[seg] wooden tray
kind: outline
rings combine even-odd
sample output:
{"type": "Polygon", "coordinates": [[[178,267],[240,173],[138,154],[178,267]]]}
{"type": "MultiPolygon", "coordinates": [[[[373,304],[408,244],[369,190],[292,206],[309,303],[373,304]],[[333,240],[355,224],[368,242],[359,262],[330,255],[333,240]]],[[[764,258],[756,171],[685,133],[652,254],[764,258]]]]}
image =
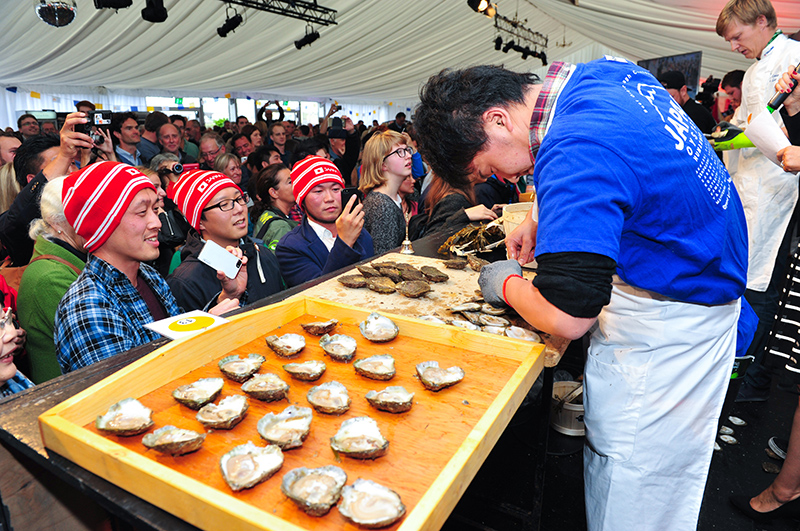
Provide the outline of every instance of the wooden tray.
{"type": "MultiPolygon", "coordinates": [[[[280,481],[286,472],[300,466],[314,467],[335,464],[348,473],[348,484],[361,477],[382,483],[399,493],[407,509],[406,516],[388,530],[439,529],[470,482],[542,369],[543,346],[390,315],[400,328],[400,335],[390,343],[372,344],[362,337],[356,327],[370,312],[358,308],[310,298],[293,299],[231,318],[231,322],[184,340],[172,342],[39,416],[44,446],[79,465],[202,529],[295,531],[317,529],[356,529],[335,510],[320,518],[307,516],[280,492],[280,481]],[[154,410],[155,427],[170,424],[203,432],[192,411],[171,399],[172,389],[199,378],[220,375],[216,362],[227,354],[245,354],[256,351],[268,358],[259,372],[277,372],[291,387],[288,401],[265,403],[251,399],[247,417],[231,431],[210,431],[201,450],[181,457],[164,456],[141,445],[142,435],[126,438],[102,435],[94,427],[94,418],[122,398],[135,397],[154,410]],[[310,435],[302,447],[284,452],[284,467],[264,484],[234,494],[223,481],[218,464],[219,457],[234,446],[250,440],[259,445],[265,444],[256,431],[256,423],[265,413],[281,411],[291,403],[308,406],[305,395],[310,386],[335,379],[347,386],[352,400],[351,410],[339,417],[315,413],[310,435]],[[330,318],[341,321],[336,331],[358,339],[357,358],[388,352],[396,358],[397,374],[390,382],[378,382],[356,375],[351,364],[337,363],[324,356],[328,369],[316,383],[291,380],[281,367],[285,362],[266,347],[264,336],[297,332],[306,336],[307,347],[295,361],[324,358],[316,337],[303,333],[300,323],[330,318]],[[388,454],[371,462],[336,457],[328,444],[344,419],[364,415],[374,418],[390,444],[388,454]],[[425,390],[413,376],[416,362],[438,360],[444,367],[457,364],[466,370],[466,378],[455,386],[435,393],[425,390]],[[388,385],[402,385],[416,395],[410,412],[395,415],[373,409],[362,396],[370,389],[381,389],[388,385]]],[[[241,393],[239,384],[226,379],[221,397],[241,393]]]]}

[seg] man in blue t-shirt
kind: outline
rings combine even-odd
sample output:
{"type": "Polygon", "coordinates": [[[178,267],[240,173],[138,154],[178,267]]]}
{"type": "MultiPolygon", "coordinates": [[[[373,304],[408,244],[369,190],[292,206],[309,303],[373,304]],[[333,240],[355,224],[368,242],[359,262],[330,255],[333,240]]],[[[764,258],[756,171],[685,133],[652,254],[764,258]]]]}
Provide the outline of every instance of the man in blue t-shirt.
{"type": "Polygon", "coordinates": [[[511,305],[535,328],[575,340],[591,330],[591,345],[584,375],[587,442],[584,454],[588,529],[695,529],[721,409],[734,356],[741,296],[746,286],[747,238],[743,209],[728,174],[697,127],[652,74],[624,60],[610,57],[583,65],[553,63],[543,83],[535,76],[488,65],[434,75],[422,90],[415,120],[421,152],[436,174],[457,187],[483,182],[490,176],[515,177],[533,173],[537,193],[538,221],[531,212],[523,224],[505,239],[512,259],[484,267],[479,280],[485,300],[495,305],[511,305]],[[539,266],[533,283],[522,278],[520,265],[535,257],[539,266]]]}

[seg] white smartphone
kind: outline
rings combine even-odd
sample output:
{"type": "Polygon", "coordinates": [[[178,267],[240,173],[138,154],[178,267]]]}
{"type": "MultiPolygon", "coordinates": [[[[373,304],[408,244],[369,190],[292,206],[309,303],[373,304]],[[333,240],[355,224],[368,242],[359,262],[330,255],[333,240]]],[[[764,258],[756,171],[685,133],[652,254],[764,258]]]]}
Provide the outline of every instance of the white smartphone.
{"type": "Polygon", "coordinates": [[[198,259],[216,271],[222,271],[227,277],[231,279],[235,278],[242,265],[242,261],[222,247],[211,240],[207,240],[203,248],[199,254],[198,259]]]}

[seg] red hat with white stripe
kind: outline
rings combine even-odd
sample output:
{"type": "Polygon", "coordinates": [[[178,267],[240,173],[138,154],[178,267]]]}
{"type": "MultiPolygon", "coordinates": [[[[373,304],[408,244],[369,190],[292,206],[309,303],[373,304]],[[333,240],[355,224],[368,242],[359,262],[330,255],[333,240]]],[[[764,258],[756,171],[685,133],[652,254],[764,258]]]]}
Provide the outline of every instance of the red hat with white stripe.
{"type": "Polygon", "coordinates": [[[342,187],[346,186],[339,170],[334,163],[327,159],[317,156],[309,156],[295,164],[291,171],[293,193],[297,204],[302,208],[304,199],[313,188],[322,183],[331,182],[339,183],[342,187]]]}
{"type": "Polygon", "coordinates": [[[145,189],[157,190],[148,177],[132,166],[118,162],[105,161],[91,165],[72,173],[64,179],[62,191],[62,198],[66,219],[80,236],[86,239],[85,249],[89,252],[93,252],[104,244],[119,225],[128,207],[138,192],[145,189]]]}
{"type": "Polygon", "coordinates": [[[199,226],[203,210],[213,197],[220,191],[229,187],[236,188],[241,194],[241,189],[227,176],[220,172],[200,170],[194,170],[182,174],[177,182],[170,183],[166,191],[168,197],[174,201],[181,213],[183,213],[190,225],[199,232],[199,226]]]}

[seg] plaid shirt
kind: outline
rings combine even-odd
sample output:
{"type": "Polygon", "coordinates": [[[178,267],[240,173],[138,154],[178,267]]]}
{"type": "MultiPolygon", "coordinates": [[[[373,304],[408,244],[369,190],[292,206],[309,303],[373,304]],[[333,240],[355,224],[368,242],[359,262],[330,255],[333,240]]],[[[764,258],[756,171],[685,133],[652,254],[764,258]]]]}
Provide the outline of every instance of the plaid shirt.
{"type": "Polygon", "coordinates": [[[535,105],[531,118],[529,139],[531,160],[535,160],[538,150],[551,123],[556,102],[563,88],[575,69],[575,65],[563,62],[554,62],[549,69],[535,105]]]}
{"type": "Polygon", "coordinates": [[[4,398],[34,386],[33,382],[31,381],[19,371],[17,371],[14,377],[13,377],[1,385],[0,386],[0,398],[4,398]]]}
{"type": "MultiPolygon", "coordinates": [[[[55,318],[55,338],[57,357],[63,373],[87,366],[106,358],[159,338],[159,334],[143,327],[153,320],[145,302],[136,289],[124,274],[103,260],[90,255],[83,272],[69,289],[59,304],[55,318]]],[[[141,275],[154,292],[169,316],[179,315],[180,310],[167,284],[154,269],[142,263],[139,270],[141,275]]]]}

